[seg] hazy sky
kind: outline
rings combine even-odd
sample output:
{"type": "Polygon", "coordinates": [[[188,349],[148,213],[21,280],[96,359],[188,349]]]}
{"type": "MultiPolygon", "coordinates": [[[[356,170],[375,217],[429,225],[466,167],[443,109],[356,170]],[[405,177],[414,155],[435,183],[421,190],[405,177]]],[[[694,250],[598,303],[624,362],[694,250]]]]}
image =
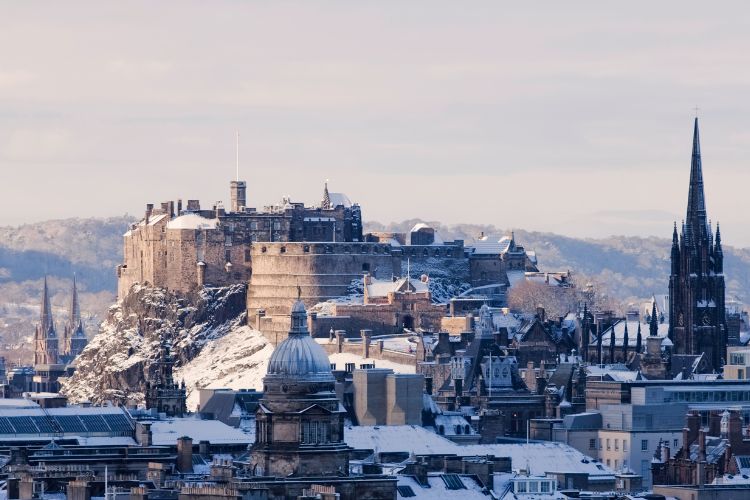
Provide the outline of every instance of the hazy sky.
{"type": "Polygon", "coordinates": [[[228,198],[228,184],[234,173],[236,129],[241,135],[241,177],[248,181],[248,205],[262,207],[287,195],[307,203],[320,200],[324,179],[362,205],[365,219],[386,222],[414,217],[447,222],[476,222],[586,236],[632,234],[670,236],[673,219],[685,216],[694,105],[700,107],[703,157],[709,215],[722,223],[722,239],[729,245],[750,246],[745,203],[750,177],[750,6],[745,2],[621,2],[615,11],[611,2],[529,2],[520,7],[500,2],[319,2],[151,2],[3,2],[0,9],[0,219],[2,225],[73,216],[141,214],[146,203],[199,197],[205,205],[228,198]]]}

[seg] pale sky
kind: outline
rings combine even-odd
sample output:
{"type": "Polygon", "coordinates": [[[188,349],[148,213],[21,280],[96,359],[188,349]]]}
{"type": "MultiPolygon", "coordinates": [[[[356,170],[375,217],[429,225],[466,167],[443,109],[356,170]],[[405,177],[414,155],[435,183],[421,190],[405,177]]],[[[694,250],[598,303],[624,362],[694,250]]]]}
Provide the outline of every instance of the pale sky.
{"type": "Polygon", "coordinates": [[[248,181],[248,205],[262,207],[288,195],[298,201],[319,202],[324,181],[362,205],[365,219],[386,222],[416,217],[448,223],[472,222],[593,237],[621,234],[671,236],[672,221],[685,215],[694,106],[698,105],[709,216],[722,224],[722,238],[727,245],[750,246],[745,201],[750,179],[750,7],[747,2],[619,2],[532,2],[517,7],[504,2],[372,1],[311,2],[183,1],[179,2],[3,2],[0,17],[0,226],[74,216],[140,215],[146,203],[199,197],[205,206],[228,198],[228,184],[235,170],[235,130],[240,132],[241,177],[248,181]]]}

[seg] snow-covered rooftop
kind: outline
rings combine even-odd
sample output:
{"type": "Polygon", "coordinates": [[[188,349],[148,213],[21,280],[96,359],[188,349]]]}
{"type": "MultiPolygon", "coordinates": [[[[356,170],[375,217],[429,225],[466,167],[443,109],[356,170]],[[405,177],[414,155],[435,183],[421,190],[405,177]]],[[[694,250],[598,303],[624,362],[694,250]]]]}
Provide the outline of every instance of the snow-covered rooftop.
{"type": "Polygon", "coordinates": [[[153,422],[151,427],[154,445],[172,445],[176,443],[177,439],[183,436],[189,436],[194,442],[207,441],[213,444],[251,444],[253,440],[250,436],[235,428],[227,425],[217,420],[202,420],[194,418],[173,418],[165,420],[153,422]]]}
{"type": "Polygon", "coordinates": [[[370,297],[386,297],[391,292],[405,292],[409,291],[415,293],[421,293],[428,292],[429,288],[428,284],[420,280],[412,278],[402,278],[396,281],[386,280],[377,280],[373,279],[370,283],[366,285],[367,289],[367,295],[370,297]]]}
{"type": "Polygon", "coordinates": [[[463,500],[487,500],[489,497],[483,492],[483,488],[472,476],[452,474],[450,476],[457,478],[462,484],[463,488],[459,490],[449,488],[443,478],[444,474],[434,473],[429,473],[427,479],[427,486],[421,486],[414,476],[399,475],[397,485],[400,487],[406,487],[410,488],[414,495],[409,497],[417,500],[421,499],[438,500],[453,500],[459,497],[463,500]]]}
{"type": "Polygon", "coordinates": [[[170,220],[167,224],[167,229],[186,229],[190,230],[207,229],[216,229],[218,221],[218,219],[209,219],[193,213],[188,213],[170,220]]]}
{"type": "Polygon", "coordinates": [[[445,454],[468,457],[473,456],[493,455],[499,457],[511,457],[513,469],[518,469],[530,466],[530,474],[543,475],[549,472],[576,472],[587,473],[593,478],[613,478],[614,471],[602,464],[594,461],[577,450],[563,443],[545,442],[498,444],[460,445],[418,426],[350,426],[345,429],[344,438],[347,444],[357,450],[376,450],[387,453],[412,452],[416,455],[445,454]]]}

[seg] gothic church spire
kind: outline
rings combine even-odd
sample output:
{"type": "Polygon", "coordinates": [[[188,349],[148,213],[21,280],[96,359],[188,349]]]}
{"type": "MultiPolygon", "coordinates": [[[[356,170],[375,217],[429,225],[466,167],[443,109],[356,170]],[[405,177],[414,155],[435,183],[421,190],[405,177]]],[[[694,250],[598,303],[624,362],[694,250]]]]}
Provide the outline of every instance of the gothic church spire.
{"type": "Polygon", "coordinates": [[[690,179],[686,220],[687,228],[693,241],[703,238],[708,238],[707,214],[706,210],[703,179],[698,122],[697,116],[694,123],[694,129],[692,153],[690,179]]]}

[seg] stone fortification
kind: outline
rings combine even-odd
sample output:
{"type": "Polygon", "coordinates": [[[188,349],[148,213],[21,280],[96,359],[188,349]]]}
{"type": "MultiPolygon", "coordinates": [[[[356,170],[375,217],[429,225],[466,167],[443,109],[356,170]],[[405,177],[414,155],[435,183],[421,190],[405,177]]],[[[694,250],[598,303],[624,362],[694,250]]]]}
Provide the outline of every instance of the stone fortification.
{"type": "Polygon", "coordinates": [[[250,318],[256,316],[260,310],[269,315],[285,314],[289,303],[296,298],[299,290],[301,300],[309,307],[321,302],[350,294],[352,282],[362,278],[366,273],[382,279],[390,279],[401,274],[401,253],[398,248],[382,243],[269,243],[252,244],[250,250],[254,269],[249,283],[247,307],[250,318]]]}

